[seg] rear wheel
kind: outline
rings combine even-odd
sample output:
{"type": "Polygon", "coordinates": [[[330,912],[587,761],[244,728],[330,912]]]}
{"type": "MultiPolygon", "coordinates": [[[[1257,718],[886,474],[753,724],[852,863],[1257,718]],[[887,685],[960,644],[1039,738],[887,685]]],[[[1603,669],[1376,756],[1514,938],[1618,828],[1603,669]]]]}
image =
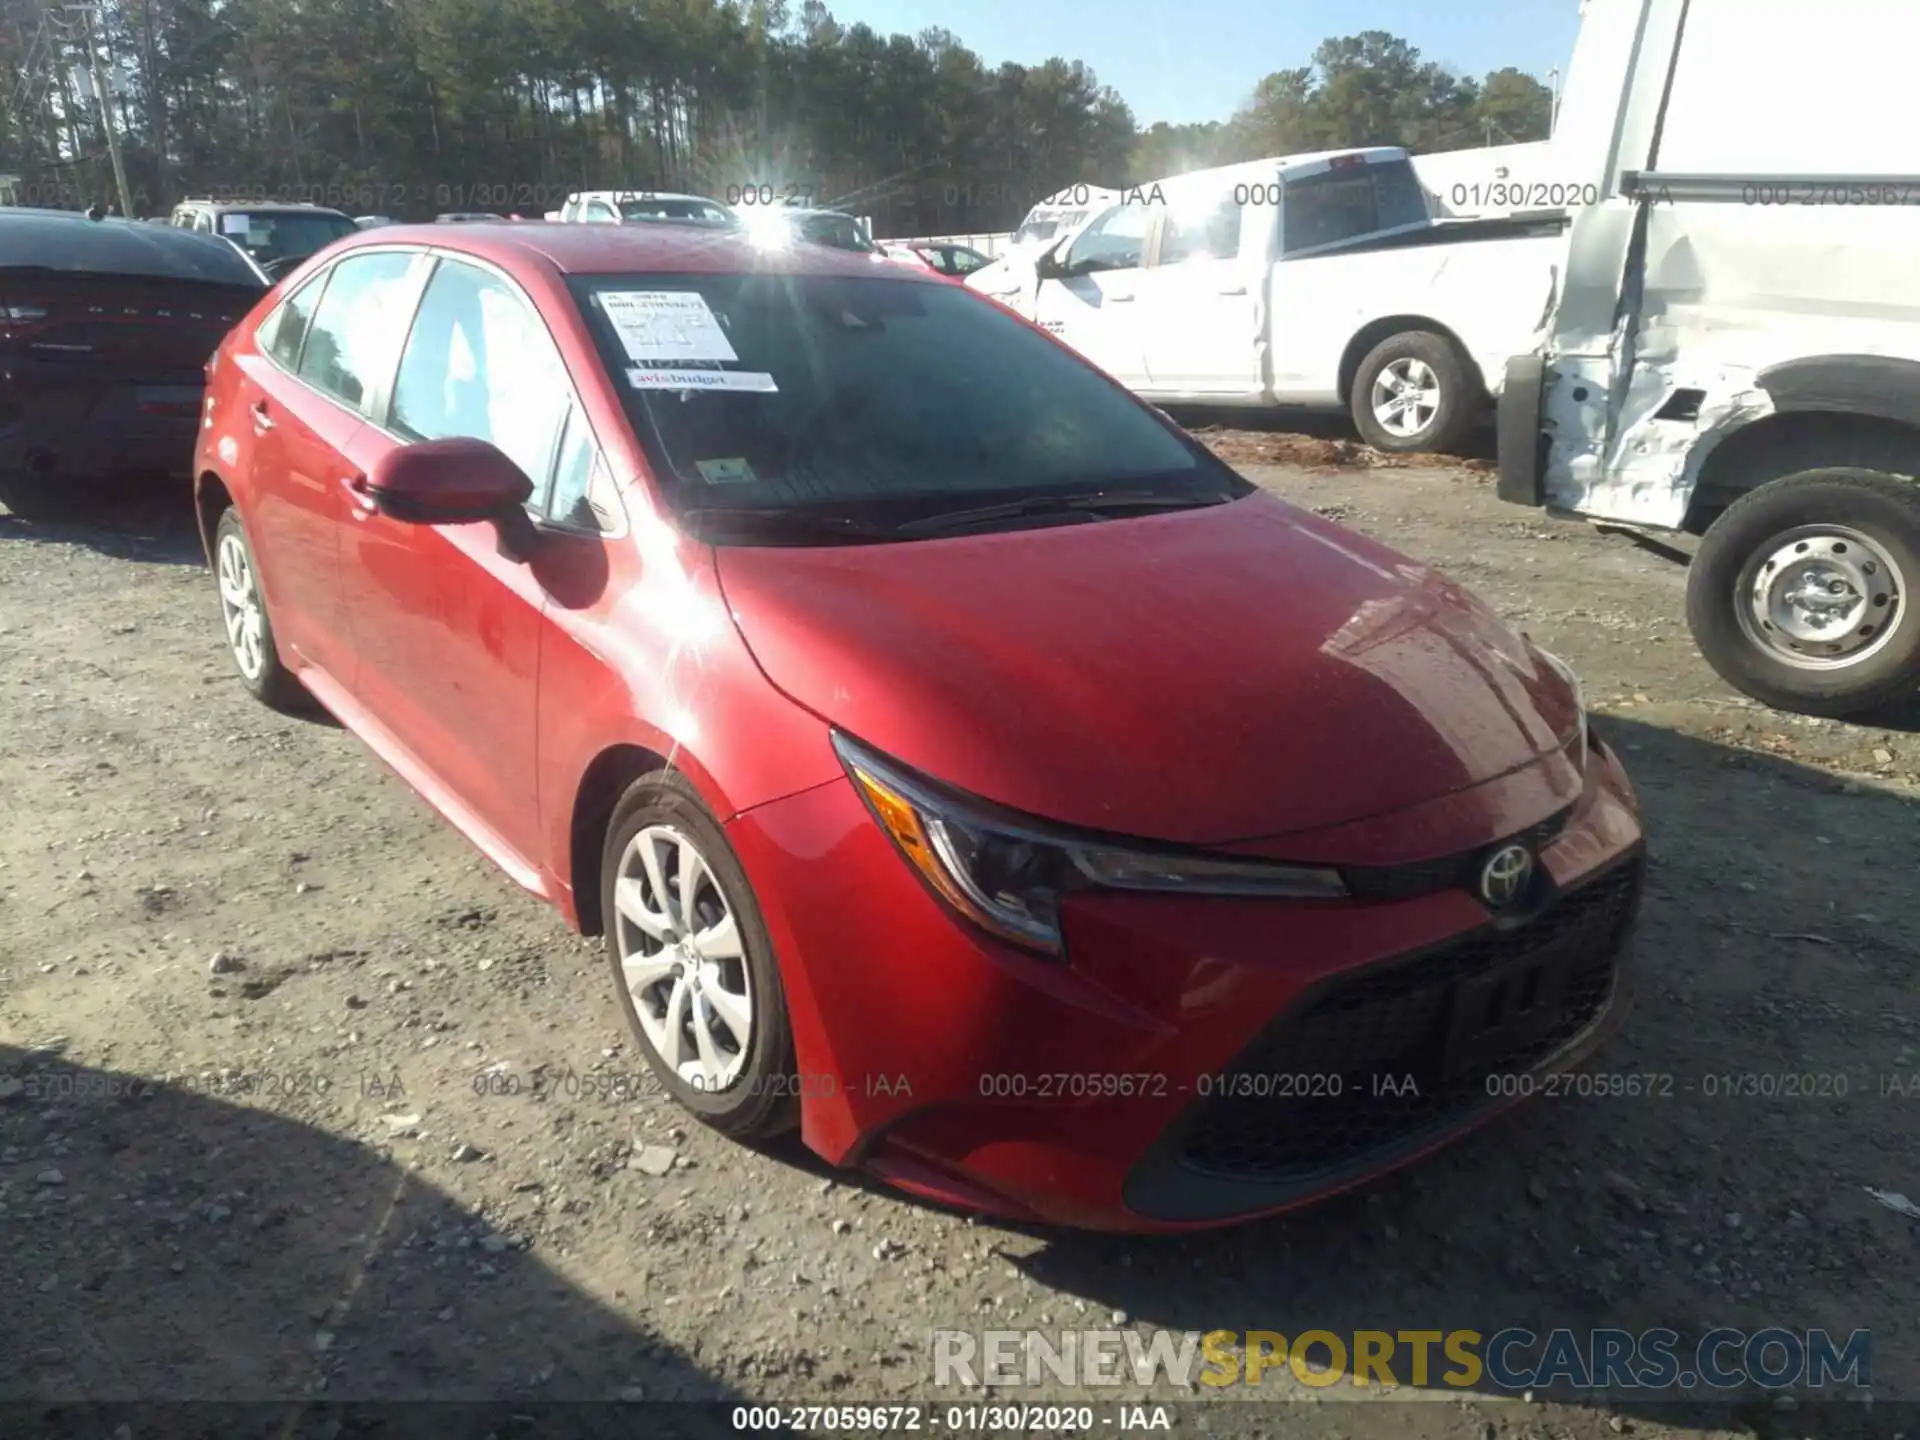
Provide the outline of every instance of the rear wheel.
{"type": "Polygon", "coordinates": [[[1392,453],[1414,453],[1452,450],[1464,441],[1474,422],[1478,388],[1471,380],[1467,364],[1450,341],[1429,331],[1409,331],[1390,337],[1374,347],[1360,363],[1351,392],[1351,413],[1362,438],[1376,449],[1392,453]]]}
{"type": "Polygon", "coordinates": [[[630,788],[612,817],[603,854],[601,901],[607,952],[621,1006],[650,1067],[678,1103],[713,1128],[740,1139],[764,1139],[792,1128],[798,1117],[792,1036],[778,968],[751,888],[723,833],[684,778],[663,770],[643,777],[630,788]]]}
{"type": "Polygon", "coordinates": [[[1687,604],[1690,629],[1703,655],[1723,679],[1746,695],[1782,710],[1829,717],[1857,715],[1910,696],[1920,685],[1920,623],[1910,613],[1913,586],[1920,583],[1920,492],[1911,481],[1860,468],[1813,469],[1766,484],[1733,503],[1707,531],[1689,570],[1687,604]]]}
{"type": "Polygon", "coordinates": [[[281,662],[259,580],[256,562],[237,510],[231,506],[222,513],[215,530],[214,561],[222,620],[230,651],[244,684],[254,697],[275,710],[293,713],[304,709],[309,702],[301,683],[281,662]]]}

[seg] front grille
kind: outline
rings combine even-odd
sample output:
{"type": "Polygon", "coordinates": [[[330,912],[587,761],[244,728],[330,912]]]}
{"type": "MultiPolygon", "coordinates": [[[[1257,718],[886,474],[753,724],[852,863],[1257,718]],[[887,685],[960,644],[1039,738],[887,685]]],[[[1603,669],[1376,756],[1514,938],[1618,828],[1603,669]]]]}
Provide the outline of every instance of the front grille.
{"type": "Polygon", "coordinates": [[[1490,926],[1411,960],[1392,961],[1330,984],[1284,1015],[1247,1050],[1226,1075],[1210,1081],[1185,1133],[1179,1162],[1188,1170],[1249,1181],[1296,1182],[1354,1165],[1367,1157],[1448,1129],[1491,1101],[1490,1077],[1532,1071],[1593,1023],[1606,1010],[1615,986],[1618,954],[1637,905],[1641,865],[1637,860],[1566,894],[1529,922],[1504,933],[1490,926]],[[1483,1014],[1462,1015],[1463,1007],[1482,1003],[1472,987],[1504,987],[1503,976],[1539,975],[1544,961],[1564,985],[1556,1003],[1538,1005],[1523,1024],[1486,1023],[1483,1014]],[[1463,1019],[1479,1029],[1477,1045],[1448,1063],[1449,1036],[1458,1038],[1463,1019]]]}
{"type": "Polygon", "coordinates": [[[1427,861],[1393,866],[1354,866],[1342,870],[1349,891],[1356,899],[1380,901],[1405,900],[1448,889],[1476,890],[1480,868],[1489,853],[1509,843],[1520,842],[1536,854],[1564,832],[1573,811],[1570,806],[1526,830],[1488,846],[1427,861]]]}

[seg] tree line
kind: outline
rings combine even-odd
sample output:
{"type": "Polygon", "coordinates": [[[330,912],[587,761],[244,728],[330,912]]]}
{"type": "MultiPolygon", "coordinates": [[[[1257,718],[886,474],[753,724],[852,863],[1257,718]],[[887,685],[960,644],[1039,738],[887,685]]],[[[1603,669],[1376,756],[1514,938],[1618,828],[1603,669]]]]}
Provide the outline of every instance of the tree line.
{"type": "Polygon", "coordinates": [[[1510,68],[1474,81],[1426,60],[1408,42],[1377,30],[1323,42],[1307,65],[1270,74],[1228,122],[1141,128],[1124,100],[1078,61],[991,65],[943,29],[910,36],[839,24],[820,0],[613,0],[98,0],[91,20],[50,0],[0,0],[0,172],[19,175],[15,201],[77,207],[116,200],[105,122],[86,63],[89,28],[101,57],[136,214],[165,214],[177,199],[199,195],[302,199],[411,220],[454,209],[538,215],[581,188],[683,189],[740,204],[804,200],[871,216],[880,236],[1009,230],[1039,197],[1071,184],[1136,185],[1198,166],[1353,144],[1404,144],[1418,152],[1545,138],[1551,101],[1541,82],[1510,68]]]}

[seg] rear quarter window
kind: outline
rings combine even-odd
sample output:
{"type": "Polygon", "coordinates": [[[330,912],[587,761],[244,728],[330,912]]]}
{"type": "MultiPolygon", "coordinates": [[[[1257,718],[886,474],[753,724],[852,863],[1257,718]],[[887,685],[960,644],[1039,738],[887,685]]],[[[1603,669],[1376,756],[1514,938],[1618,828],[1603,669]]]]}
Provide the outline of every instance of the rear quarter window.
{"type": "Polygon", "coordinates": [[[1345,170],[1329,170],[1287,182],[1284,192],[1280,242],[1285,253],[1309,250],[1427,221],[1429,216],[1424,195],[1410,160],[1396,160],[1345,170]]]}
{"type": "Polygon", "coordinates": [[[327,276],[323,273],[310,279],[283,301],[264,323],[259,333],[259,347],[278,363],[293,371],[297,367],[302,345],[327,276]]]}

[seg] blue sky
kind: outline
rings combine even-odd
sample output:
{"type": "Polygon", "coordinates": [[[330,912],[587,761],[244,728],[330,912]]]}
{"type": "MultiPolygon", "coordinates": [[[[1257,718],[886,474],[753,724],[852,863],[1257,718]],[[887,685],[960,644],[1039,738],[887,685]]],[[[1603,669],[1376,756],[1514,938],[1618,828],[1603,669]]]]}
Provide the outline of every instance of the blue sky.
{"type": "Polygon", "coordinates": [[[864,22],[884,34],[943,26],[992,65],[1009,60],[1031,65],[1056,55],[1085,62],[1128,102],[1142,128],[1160,119],[1177,123],[1226,119],[1267,73],[1305,63],[1321,39],[1377,28],[1402,36],[1430,59],[1477,77],[1510,63],[1541,78],[1555,65],[1564,72],[1578,28],[1577,0],[1198,0],[825,0],[841,24],[864,22]]]}

